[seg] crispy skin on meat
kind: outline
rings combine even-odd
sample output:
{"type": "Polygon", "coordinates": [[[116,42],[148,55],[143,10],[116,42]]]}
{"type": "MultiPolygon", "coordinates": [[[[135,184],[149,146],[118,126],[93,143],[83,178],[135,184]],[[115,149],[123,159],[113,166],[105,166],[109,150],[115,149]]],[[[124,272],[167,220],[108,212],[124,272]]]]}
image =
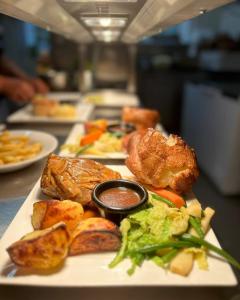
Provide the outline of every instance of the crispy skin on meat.
{"type": "Polygon", "coordinates": [[[120,174],[108,168],[103,165],[92,160],[77,158],[66,158],[51,154],[49,157],[43,172],[41,180],[41,188],[43,193],[53,198],[62,200],[67,199],[79,202],[83,205],[87,205],[91,204],[91,193],[96,184],[108,180],[121,178],[120,174]]]}
{"type": "Polygon", "coordinates": [[[158,131],[153,129],[149,129],[144,133],[136,133],[130,140],[128,146],[128,152],[129,156],[126,160],[126,165],[137,178],[137,179],[143,183],[151,185],[157,188],[164,188],[168,187],[177,193],[181,193],[189,191],[199,174],[196,159],[195,152],[179,137],[175,135],[170,135],[167,139],[158,131]]]}
{"type": "Polygon", "coordinates": [[[160,117],[159,112],[156,110],[128,107],[124,107],[122,113],[122,120],[127,123],[131,123],[135,125],[138,130],[140,129],[155,128],[155,127],[159,121],[160,117]]]}

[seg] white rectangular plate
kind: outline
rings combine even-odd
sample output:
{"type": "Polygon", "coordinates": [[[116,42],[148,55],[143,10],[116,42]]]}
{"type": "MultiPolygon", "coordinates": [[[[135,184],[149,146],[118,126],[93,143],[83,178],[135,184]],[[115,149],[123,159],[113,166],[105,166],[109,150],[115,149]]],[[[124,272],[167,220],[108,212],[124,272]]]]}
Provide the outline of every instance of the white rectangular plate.
{"type": "Polygon", "coordinates": [[[130,106],[134,107],[139,106],[139,99],[137,95],[115,90],[98,90],[100,91],[95,91],[84,95],[82,99],[83,103],[91,103],[88,99],[88,96],[98,96],[102,98],[101,102],[97,103],[92,103],[93,104],[97,107],[108,107],[121,108],[125,106],[130,106]]]}
{"type": "Polygon", "coordinates": [[[80,101],[81,97],[80,93],[78,92],[51,92],[47,94],[47,96],[50,100],[51,98],[58,101],[80,101]]]}
{"type": "Polygon", "coordinates": [[[78,122],[84,122],[88,120],[94,109],[94,106],[90,104],[85,104],[77,103],[76,101],[76,116],[72,118],[58,118],[48,117],[34,116],[32,112],[32,106],[30,105],[25,106],[9,116],[7,120],[10,123],[42,123],[63,124],[72,124],[78,122]]]}
{"type": "MultiPolygon", "coordinates": [[[[82,124],[75,124],[69,134],[65,142],[65,144],[74,144],[78,143],[80,136],[84,134],[84,125],[82,124]]],[[[94,155],[88,154],[90,155],[84,154],[80,155],[79,157],[93,159],[125,159],[127,156],[127,154],[123,152],[114,152],[108,153],[106,152],[105,154],[100,156],[98,155],[94,155]]],[[[71,153],[66,149],[62,150],[61,150],[59,154],[62,156],[73,157],[75,157],[75,153],[71,153]]],[[[159,124],[158,124],[156,128],[157,129],[161,131],[164,135],[167,135],[163,127],[159,124]]]]}
{"type": "MultiPolygon", "coordinates": [[[[31,216],[33,208],[33,203],[39,199],[47,198],[41,194],[39,181],[35,186],[20,209],[0,241],[0,284],[8,284],[64,287],[93,287],[116,286],[232,286],[238,284],[232,270],[226,262],[212,257],[208,257],[209,267],[209,271],[201,271],[195,265],[189,277],[182,277],[165,271],[151,262],[145,261],[141,268],[137,269],[133,276],[128,276],[126,271],[131,264],[127,259],[123,262],[113,269],[109,269],[108,265],[115,255],[115,253],[105,253],[89,254],[72,257],[67,258],[65,264],[62,269],[55,273],[48,275],[40,275],[34,274],[24,275],[16,274],[16,270],[9,260],[6,250],[7,247],[27,233],[32,231],[31,220],[31,216]]],[[[124,176],[131,176],[130,171],[124,166],[108,166],[119,172],[124,176]]],[[[214,233],[211,229],[205,238],[216,246],[220,246],[214,233]]]]}
{"type": "MultiPolygon", "coordinates": [[[[85,133],[83,124],[75,124],[72,129],[68,137],[65,142],[65,144],[74,144],[78,143],[80,136],[84,134],[85,133]]],[[[90,155],[84,154],[80,155],[79,157],[93,159],[124,159],[126,158],[126,154],[122,152],[113,152],[109,153],[105,153],[105,154],[100,156],[98,155],[94,155],[88,154],[90,155]]],[[[58,153],[62,156],[73,157],[76,155],[73,153],[71,153],[66,149],[61,151],[58,153]]]]}

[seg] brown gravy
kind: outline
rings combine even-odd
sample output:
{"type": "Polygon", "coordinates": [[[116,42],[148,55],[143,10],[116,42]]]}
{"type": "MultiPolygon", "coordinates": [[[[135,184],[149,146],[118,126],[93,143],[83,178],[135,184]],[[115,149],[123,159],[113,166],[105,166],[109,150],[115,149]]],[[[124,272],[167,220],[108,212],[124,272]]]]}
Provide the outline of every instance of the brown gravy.
{"type": "Polygon", "coordinates": [[[100,200],[106,205],[111,207],[122,208],[126,208],[137,204],[140,202],[140,198],[138,194],[133,190],[128,188],[122,187],[118,187],[116,188],[111,188],[107,190],[102,192],[99,197],[100,200]]]}

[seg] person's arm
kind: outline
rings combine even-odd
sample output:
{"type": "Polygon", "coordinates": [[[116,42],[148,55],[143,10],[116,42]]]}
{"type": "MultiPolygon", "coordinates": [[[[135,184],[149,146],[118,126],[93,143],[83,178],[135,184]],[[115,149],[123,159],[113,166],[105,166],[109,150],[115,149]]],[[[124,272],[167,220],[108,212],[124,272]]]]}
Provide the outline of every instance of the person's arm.
{"type": "Polygon", "coordinates": [[[49,88],[46,83],[42,80],[38,78],[33,78],[31,77],[20,68],[12,61],[2,54],[0,57],[0,73],[5,75],[12,76],[19,79],[23,80],[27,82],[33,87],[36,92],[36,93],[40,93],[44,94],[48,92],[49,88]]]}
{"type": "Polygon", "coordinates": [[[31,78],[22,70],[12,61],[5,56],[3,55],[1,55],[0,58],[0,70],[1,74],[11,76],[24,80],[28,80],[31,78]]]}
{"type": "Polygon", "coordinates": [[[30,101],[34,96],[35,92],[32,86],[27,82],[23,80],[17,79],[10,77],[4,76],[0,76],[0,94],[1,94],[12,100],[22,102],[30,101]]]}

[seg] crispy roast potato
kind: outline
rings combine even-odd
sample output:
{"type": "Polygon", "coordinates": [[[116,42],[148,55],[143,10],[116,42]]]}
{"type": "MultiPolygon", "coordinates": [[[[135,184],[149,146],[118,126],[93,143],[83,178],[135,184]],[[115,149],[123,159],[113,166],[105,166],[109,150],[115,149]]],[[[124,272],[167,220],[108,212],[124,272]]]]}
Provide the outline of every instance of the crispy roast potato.
{"type": "Polygon", "coordinates": [[[96,217],[100,217],[100,212],[96,209],[88,209],[84,210],[83,220],[84,219],[86,219],[96,217]]]}
{"type": "Polygon", "coordinates": [[[81,204],[70,200],[65,200],[61,201],[57,200],[47,200],[45,201],[41,201],[34,203],[33,207],[32,224],[35,230],[38,229],[44,229],[52,226],[57,223],[61,221],[66,224],[67,228],[70,232],[74,230],[83,217],[84,212],[83,208],[81,204]]]}
{"type": "Polygon", "coordinates": [[[18,266],[36,269],[50,269],[56,267],[61,264],[64,260],[68,253],[68,249],[69,245],[70,237],[65,224],[61,222],[52,227],[44,230],[39,230],[29,233],[6,249],[12,261],[18,266]]]}
{"type": "Polygon", "coordinates": [[[114,251],[119,248],[121,243],[120,238],[120,233],[118,228],[115,224],[108,220],[103,218],[89,218],[80,222],[74,232],[72,237],[72,241],[70,245],[69,255],[76,255],[86,253],[90,253],[108,251],[114,251]]]}

